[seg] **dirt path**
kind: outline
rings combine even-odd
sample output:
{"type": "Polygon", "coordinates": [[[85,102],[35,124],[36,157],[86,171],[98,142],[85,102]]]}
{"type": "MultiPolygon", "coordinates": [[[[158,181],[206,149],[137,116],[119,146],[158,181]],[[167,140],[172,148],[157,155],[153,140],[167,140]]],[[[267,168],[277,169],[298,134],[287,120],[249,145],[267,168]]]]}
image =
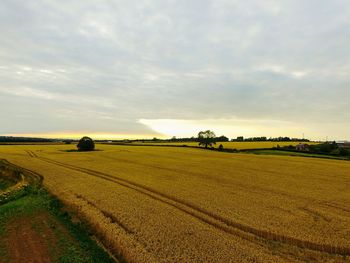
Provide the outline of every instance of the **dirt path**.
{"type": "Polygon", "coordinates": [[[20,263],[24,262],[31,263],[48,263],[52,262],[50,250],[54,249],[55,245],[55,236],[48,224],[48,215],[44,214],[40,214],[34,218],[30,216],[24,217],[10,221],[6,227],[6,240],[8,255],[11,263],[20,263]]]}

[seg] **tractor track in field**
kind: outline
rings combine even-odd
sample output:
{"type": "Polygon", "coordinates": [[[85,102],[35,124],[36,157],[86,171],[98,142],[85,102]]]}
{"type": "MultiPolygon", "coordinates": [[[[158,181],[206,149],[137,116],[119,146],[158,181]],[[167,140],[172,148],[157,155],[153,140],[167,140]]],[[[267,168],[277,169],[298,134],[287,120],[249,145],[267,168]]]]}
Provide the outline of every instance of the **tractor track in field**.
{"type": "Polygon", "coordinates": [[[25,151],[29,156],[33,158],[34,157],[36,156],[33,156],[31,151],[25,150],[25,151]]]}
{"type": "Polygon", "coordinates": [[[116,217],[111,213],[98,207],[98,205],[96,205],[96,203],[90,200],[86,197],[80,194],[72,194],[78,199],[80,199],[87,203],[89,205],[103,214],[103,216],[110,219],[112,223],[116,224],[121,228],[128,234],[133,234],[134,232],[133,230],[129,228],[124,224],[116,217]]]}
{"type": "Polygon", "coordinates": [[[80,172],[112,182],[147,196],[153,199],[175,208],[209,225],[226,233],[241,237],[242,238],[252,242],[260,241],[276,241],[285,244],[331,254],[350,255],[350,247],[343,247],[326,244],[322,244],[279,234],[265,230],[258,229],[253,227],[229,220],[223,217],[207,211],[202,208],[186,202],[175,197],[169,196],[153,189],[134,182],[105,173],[86,168],[64,163],[44,157],[38,156],[31,151],[26,151],[31,157],[68,169],[80,172]]]}
{"type": "Polygon", "coordinates": [[[33,151],[25,150],[25,151],[30,157],[34,158],[38,157],[33,151]]]}

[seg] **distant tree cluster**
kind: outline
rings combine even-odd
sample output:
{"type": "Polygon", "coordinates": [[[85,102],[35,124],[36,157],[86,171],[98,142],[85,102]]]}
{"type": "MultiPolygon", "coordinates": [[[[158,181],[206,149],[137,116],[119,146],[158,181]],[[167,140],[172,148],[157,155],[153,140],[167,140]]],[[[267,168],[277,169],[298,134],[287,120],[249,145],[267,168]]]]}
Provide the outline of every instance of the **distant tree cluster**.
{"type": "Polygon", "coordinates": [[[292,146],[292,145],[281,147],[278,144],[276,148],[280,150],[295,151],[295,150],[299,151],[303,151],[308,153],[319,154],[327,155],[342,156],[350,156],[350,149],[348,148],[343,147],[339,146],[335,141],[333,142],[327,142],[313,145],[303,144],[303,145],[307,146],[303,149],[298,149],[298,146],[292,146]]]}
{"type": "Polygon", "coordinates": [[[0,142],[8,142],[6,143],[13,142],[29,142],[27,143],[34,142],[54,142],[58,141],[54,139],[38,138],[20,137],[4,136],[0,136],[0,142]]]}
{"type": "Polygon", "coordinates": [[[285,137],[281,137],[271,138],[273,137],[268,138],[264,136],[260,137],[255,137],[245,138],[242,136],[240,136],[235,139],[230,140],[233,141],[246,141],[250,142],[255,141],[274,141],[283,142],[294,141],[307,142],[310,140],[306,139],[295,138],[285,137]]]}
{"type": "Polygon", "coordinates": [[[243,142],[244,141],[267,141],[267,137],[253,137],[249,138],[244,138],[243,142]]]}
{"type": "MultiPolygon", "coordinates": [[[[145,139],[127,140],[115,140],[112,142],[143,142],[141,143],[150,142],[199,142],[198,136],[196,137],[186,137],[178,138],[175,136],[174,136],[170,139],[160,139],[155,137],[152,139],[145,139]]],[[[225,142],[229,141],[229,138],[223,135],[222,136],[216,137],[215,138],[215,142],[225,142]]]]}
{"type": "Polygon", "coordinates": [[[337,155],[342,156],[346,156],[350,155],[350,153],[349,149],[348,149],[340,147],[339,146],[335,141],[333,142],[328,142],[320,144],[312,145],[310,147],[310,152],[315,153],[324,154],[337,155]]]}
{"type": "Polygon", "coordinates": [[[229,138],[223,135],[219,137],[216,137],[215,140],[217,142],[225,142],[229,141],[229,138]]]}
{"type": "Polygon", "coordinates": [[[174,136],[169,140],[172,142],[194,142],[198,141],[197,138],[192,136],[193,137],[178,138],[175,136],[174,136]]]}
{"type": "MultiPolygon", "coordinates": [[[[125,143],[129,143],[136,142],[134,143],[160,142],[199,142],[199,140],[198,136],[176,138],[178,137],[174,136],[172,138],[168,139],[162,139],[155,137],[152,139],[145,139],[123,140],[96,140],[96,142],[110,142],[125,143]]],[[[256,137],[244,138],[243,136],[239,136],[235,139],[231,139],[232,142],[233,141],[245,141],[249,142],[256,141],[278,141],[282,142],[294,141],[307,142],[310,140],[306,139],[295,138],[285,137],[278,137],[274,138],[272,137],[268,138],[264,136],[260,137],[256,137]]],[[[225,142],[230,141],[230,140],[227,136],[222,135],[218,137],[215,136],[214,141],[217,142],[225,142]]]]}

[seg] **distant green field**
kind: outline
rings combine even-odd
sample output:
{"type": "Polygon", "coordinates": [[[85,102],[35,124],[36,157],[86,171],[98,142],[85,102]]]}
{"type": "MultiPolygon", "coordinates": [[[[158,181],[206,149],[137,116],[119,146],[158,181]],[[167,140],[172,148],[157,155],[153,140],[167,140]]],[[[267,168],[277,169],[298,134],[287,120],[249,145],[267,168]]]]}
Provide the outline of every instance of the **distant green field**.
{"type": "Polygon", "coordinates": [[[347,159],[349,158],[335,156],[322,154],[307,153],[301,152],[286,151],[280,150],[253,150],[248,152],[251,153],[265,155],[275,155],[292,156],[309,157],[320,158],[335,159],[342,160],[347,159]]]}

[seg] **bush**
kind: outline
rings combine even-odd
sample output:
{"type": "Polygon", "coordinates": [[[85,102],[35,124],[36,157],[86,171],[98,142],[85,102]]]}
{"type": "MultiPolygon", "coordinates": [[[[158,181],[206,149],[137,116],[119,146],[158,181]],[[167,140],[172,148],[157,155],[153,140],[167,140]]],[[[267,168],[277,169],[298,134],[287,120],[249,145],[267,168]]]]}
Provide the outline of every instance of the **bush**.
{"type": "Polygon", "coordinates": [[[339,155],[343,156],[347,156],[350,155],[350,151],[344,148],[339,148],[339,155]]]}
{"type": "Polygon", "coordinates": [[[93,151],[95,147],[94,141],[89,137],[85,137],[87,136],[84,137],[80,139],[78,144],[77,145],[78,150],[81,151],[93,151]]]}

